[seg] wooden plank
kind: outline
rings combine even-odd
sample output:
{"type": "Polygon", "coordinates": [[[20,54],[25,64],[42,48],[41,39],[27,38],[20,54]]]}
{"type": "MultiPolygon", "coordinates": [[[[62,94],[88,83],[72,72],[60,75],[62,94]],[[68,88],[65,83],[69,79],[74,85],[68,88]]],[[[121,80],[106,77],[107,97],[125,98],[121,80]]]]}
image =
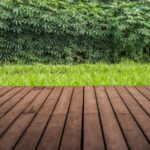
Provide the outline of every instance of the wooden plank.
{"type": "Polygon", "coordinates": [[[0,90],[2,90],[4,87],[5,86],[0,86],[0,90]]]}
{"type": "Polygon", "coordinates": [[[37,149],[40,150],[42,149],[45,150],[49,149],[56,150],[60,147],[59,146],[62,134],[65,123],[66,118],[68,111],[68,109],[70,104],[71,96],[72,98],[73,87],[65,87],[61,96],[51,117],[50,121],[48,123],[47,127],[41,140],[37,149]]]}
{"type": "Polygon", "coordinates": [[[82,126],[82,117],[83,99],[83,87],[75,87],[72,99],[68,116],[66,123],[66,124],[63,135],[60,147],[61,150],[80,150],[81,146],[81,142],[82,126]]]}
{"type": "Polygon", "coordinates": [[[14,88],[12,87],[4,87],[0,92],[0,97],[7,93],[8,92],[12,89],[14,88]]]}
{"type": "Polygon", "coordinates": [[[23,97],[33,89],[33,87],[25,87],[23,90],[18,93],[3,105],[0,107],[0,118],[4,115],[18,103],[23,97]]]}
{"type": "Polygon", "coordinates": [[[107,149],[116,150],[127,150],[128,148],[127,144],[126,143],[120,128],[119,126],[116,118],[108,98],[105,90],[104,87],[100,86],[102,87],[95,87],[96,93],[98,104],[99,109],[101,118],[102,125],[107,149]]]}
{"type": "Polygon", "coordinates": [[[83,148],[86,150],[93,150],[91,149],[97,150],[101,149],[102,150],[105,148],[104,145],[104,143],[102,133],[99,117],[98,112],[96,100],[95,96],[95,92],[93,87],[85,87],[84,96],[84,133],[83,138],[84,136],[83,143],[83,148]]]}
{"type": "Polygon", "coordinates": [[[45,128],[49,118],[50,118],[52,112],[56,104],[61,93],[63,87],[55,87],[51,94],[48,97],[46,101],[42,107],[33,121],[26,131],[25,133],[18,143],[14,149],[23,149],[23,146],[26,150],[29,149],[35,149],[38,143],[45,128]],[[28,148],[26,148],[26,145],[28,145],[28,148]]]}
{"type": "Polygon", "coordinates": [[[150,148],[150,146],[145,137],[137,125],[135,121],[130,113],[124,104],[122,100],[118,94],[114,87],[110,86],[105,88],[109,97],[111,103],[115,112],[117,118],[119,122],[123,132],[126,138],[126,140],[130,148],[130,149],[135,150],[149,150],[150,148]]]}
{"type": "Polygon", "coordinates": [[[135,87],[131,86],[126,86],[126,87],[129,92],[134,98],[143,109],[150,117],[150,101],[147,100],[135,87]]]}
{"type": "Polygon", "coordinates": [[[6,93],[8,94],[6,94],[1,97],[0,98],[0,106],[4,104],[6,102],[18,92],[22,90],[24,88],[22,87],[17,87],[13,89],[10,91],[6,93]]]}
{"type": "Polygon", "coordinates": [[[150,118],[137,103],[133,98],[124,87],[117,86],[116,88],[118,92],[122,98],[122,99],[130,111],[131,113],[134,117],[138,124],[141,128],[148,140],[150,141],[150,118]]]}
{"type": "Polygon", "coordinates": [[[147,89],[150,90],[150,86],[146,86],[147,89]]]}
{"type": "Polygon", "coordinates": [[[142,86],[135,86],[149,101],[150,99],[150,91],[144,87],[142,86]]]}
{"type": "Polygon", "coordinates": [[[25,134],[23,138],[23,141],[21,138],[21,142],[18,144],[16,149],[21,149],[18,147],[22,147],[22,146],[27,144],[29,148],[30,149],[34,149],[38,143],[39,140],[48,121],[48,119],[49,119],[54,108],[61,93],[62,89],[62,87],[56,87],[49,97],[48,98],[47,100],[42,108],[42,109],[38,114],[38,115],[33,122],[25,134]]]}
{"type": "Polygon", "coordinates": [[[0,137],[10,126],[20,115],[24,110],[32,101],[39,93],[41,90],[41,88],[35,88],[25,97],[10,111],[3,117],[0,120],[0,137]]]}
{"type": "Polygon", "coordinates": [[[44,88],[38,96],[39,97],[35,97],[37,98],[33,101],[32,102],[25,110],[24,113],[37,113],[37,112],[42,104],[44,103],[48,95],[49,95],[53,88],[51,87],[47,88],[49,87],[45,88],[44,88]]]}
{"type": "Polygon", "coordinates": [[[150,127],[150,102],[148,99],[148,94],[150,91],[146,86],[141,87],[124,86],[126,87],[112,86],[105,87],[101,86],[95,87],[87,86],[89,87],[64,87],[55,87],[52,91],[52,87],[39,87],[35,88],[31,87],[6,87],[0,88],[0,95],[2,93],[0,99],[3,97],[0,108],[0,150],[8,150],[12,149],[19,150],[32,150],[36,149],[40,150],[55,149],[65,150],[96,149],[103,149],[120,150],[124,149],[143,150],[150,150],[150,142],[149,138],[150,132],[149,125],[150,127]],[[20,88],[17,92],[16,88],[20,88]]]}
{"type": "Polygon", "coordinates": [[[21,135],[22,134],[33,119],[35,115],[36,115],[38,111],[42,106],[42,105],[45,101],[47,97],[50,93],[52,89],[53,88],[44,88],[38,96],[26,109],[23,114],[21,114],[17,120],[17,121],[14,122],[4,135],[4,136],[1,137],[6,144],[5,147],[5,149],[12,149],[15,144],[18,140],[21,135]],[[24,125],[20,126],[19,125],[19,123],[20,123],[22,122],[20,121],[27,122],[28,122],[28,124],[26,123],[22,123],[24,125]],[[34,107],[34,110],[37,110],[35,111],[30,111],[30,107],[31,108],[34,107]],[[15,136],[10,133],[14,133],[12,132],[16,132],[15,138],[13,137],[15,136]],[[16,131],[18,130],[18,125],[19,126],[19,130],[20,131],[16,131]],[[36,104],[34,103],[37,102],[36,104]]]}
{"type": "Polygon", "coordinates": [[[31,114],[23,114],[18,118],[20,119],[17,119],[15,123],[11,125],[10,129],[0,138],[0,149],[3,150],[11,150],[14,145],[14,144],[18,138],[19,138],[21,133],[22,133],[24,128],[26,128],[31,121],[34,115],[35,114],[29,113],[31,114]]]}

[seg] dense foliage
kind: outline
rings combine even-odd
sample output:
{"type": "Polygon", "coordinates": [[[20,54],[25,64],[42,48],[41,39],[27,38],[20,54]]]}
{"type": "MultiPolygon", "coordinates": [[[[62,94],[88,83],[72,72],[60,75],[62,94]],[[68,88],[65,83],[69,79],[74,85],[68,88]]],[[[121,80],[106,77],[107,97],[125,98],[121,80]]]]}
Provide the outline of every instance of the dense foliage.
{"type": "Polygon", "coordinates": [[[150,61],[150,0],[134,2],[128,2],[116,1],[109,3],[104,3],[98,4],[83,2],[72,2],[52,0],[10,0],[0,2],[0,63],[13,62],[21,61],[27,63],[35,62],[50,63],[59,63],[82,62],[95,62],[99,61],[118,62],[123,58],[127,58],[139,61],[150,61]]]}

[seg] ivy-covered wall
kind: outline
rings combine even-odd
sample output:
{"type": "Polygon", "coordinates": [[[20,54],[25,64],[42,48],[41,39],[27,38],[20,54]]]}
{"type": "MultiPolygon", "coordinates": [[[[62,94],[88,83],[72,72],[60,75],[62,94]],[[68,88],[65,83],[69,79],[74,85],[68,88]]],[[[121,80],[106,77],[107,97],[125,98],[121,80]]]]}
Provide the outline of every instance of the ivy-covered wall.
{"type": "Polygon", "coordinates": [[[18,62],[30,63],[34,62],[49,63],[62,63],[99,62],[97,61],[118,62],[123,58],[127,58],[140,61],[150,62],[150,0],[135,2],[124,2],[120,1],[104,4],[105,3],[98,4],[94,4],[81,2],[71,3],[65,1],[51,0],[8,0],[0,2],[0,63],[14,63],[18,62]]]}

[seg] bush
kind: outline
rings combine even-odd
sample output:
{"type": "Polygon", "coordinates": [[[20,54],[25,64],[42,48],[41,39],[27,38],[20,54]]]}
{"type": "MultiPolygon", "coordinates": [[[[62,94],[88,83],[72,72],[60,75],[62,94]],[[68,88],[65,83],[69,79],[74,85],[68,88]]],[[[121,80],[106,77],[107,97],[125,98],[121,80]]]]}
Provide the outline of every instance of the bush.
{"type": "Polygon", "coordinates": [[[118,62],[123,58],[127,58],[139,61],[143,61],[150,62],[150,1],[148,0],[144,2],[124,2],[118,1],[107,4],[101,3],[102,4],[81,3],[83,2],[70,3],[65,1],[47,0],[43,1],[29,0],[12,0],[10,1],[1,1],[0,6],[0,63],[12,62],[16,62],[20,61],[26,63],[36,62],[49,63],[92,62],[104,61],[111,62],[118,62]]]}

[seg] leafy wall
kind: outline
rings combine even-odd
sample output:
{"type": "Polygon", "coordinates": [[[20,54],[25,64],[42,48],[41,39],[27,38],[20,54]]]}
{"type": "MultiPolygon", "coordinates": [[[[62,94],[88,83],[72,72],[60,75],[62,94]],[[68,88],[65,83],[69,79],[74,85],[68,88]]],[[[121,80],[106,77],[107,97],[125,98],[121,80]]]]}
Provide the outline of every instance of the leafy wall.
{"type": "Polygon", "coordinates": [[[71,3],[65,1],[47,0],[43,1],[39,0],[12,0],[10,1],[1,1],[0,4],[0,63],[12,62],[16,62],[20,61],[26,63],[36,62],[49,63],[92,62],[104,61],[111,62],[118,62],[123,58],[127,58],[139,61],[150,62],[150,1],[126,2],[119,1],[108,3],[94,4],[81,2],[71,3]]]}

